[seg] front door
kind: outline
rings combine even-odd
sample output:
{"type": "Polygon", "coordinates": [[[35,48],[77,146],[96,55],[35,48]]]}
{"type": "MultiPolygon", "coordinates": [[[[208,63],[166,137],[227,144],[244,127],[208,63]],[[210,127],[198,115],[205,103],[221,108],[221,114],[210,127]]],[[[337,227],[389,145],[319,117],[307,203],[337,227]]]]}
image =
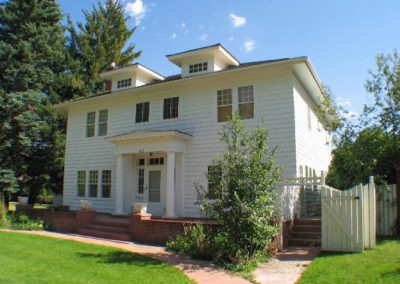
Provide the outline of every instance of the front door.
{"type": "Polygon", "coordinates": [[[161,189],[162,189],[161,185],[162,179],[162,170],[160,169],[148,169],[147,172],[147,190],[148,190],[147,194],[148,210],[151,214],[160,216],[164,214],[164,210],[162,204],[162,194],[161,189]]]}

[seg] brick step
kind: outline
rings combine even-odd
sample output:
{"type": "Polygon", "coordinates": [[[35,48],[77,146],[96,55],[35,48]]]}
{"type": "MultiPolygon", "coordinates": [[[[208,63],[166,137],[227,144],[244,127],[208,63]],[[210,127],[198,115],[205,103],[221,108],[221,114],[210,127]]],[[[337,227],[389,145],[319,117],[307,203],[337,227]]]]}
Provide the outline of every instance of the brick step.
{"type": "Polygon", "coordinates": [[[103,219],[95,218],[92,223],[93,225],[106,226],[115,227],[128,228],[129,224],[129,221],[127,220],[118,220],[116,219],[114,220],[110,218],[111,219],[103,219]]]}
{"type": "Polygon", "coordinates": [[[321,235],[321,232],[297,232],[293,231],[290,236],[290,238],[297,239],[311,239],[315,240],[316,239],[320,239],[321,235]]]}
{"type": "Polygon", "coordinates": [[[298,232],[317,232],[321,233],[321,226],[319,225],[296,225],[293,227],[293,231],[298,232]]]}
{"type": "Polygon", "coordinates": [[[88,229],[92,230],[108,232],[115,233],[129,234],[129,230],[127,226],[123,227],[118,226],[108,226],[92,224],[88,226],[88,229]]]}
{"type": "Polygon", "coordinates": [[[288,245],[291,246],[319,246],[320,244],[320,240],[318,239],[313,239],[295,238],[290,238],[288,242],[288,245]]]}
{"type": "Polygon", "coordinates": [[[77,232],[77,234],[96,237],[101,238],[118,240],[123,241],[131,241],[131,237],[129,234],[115,233],[101,231],[86,229],[78,229],[77,232]]]}
{"type": "Polygon", "coordinates": [[[309,217],[311,218],[299,218],[295,220],[295,225],[306,225],[321,226],[321,219],[319,218],[315,218],[309,217]]]}

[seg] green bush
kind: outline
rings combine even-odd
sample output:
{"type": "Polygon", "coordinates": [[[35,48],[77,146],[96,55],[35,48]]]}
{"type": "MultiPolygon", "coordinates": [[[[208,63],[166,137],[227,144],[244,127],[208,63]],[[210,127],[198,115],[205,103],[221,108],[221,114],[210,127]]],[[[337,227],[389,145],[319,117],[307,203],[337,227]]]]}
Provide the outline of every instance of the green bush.
{"type": "Polygon", "coordinates": [[[215,254],[214,249],[214,245],[212,228],[204,226],[200,224],[197,224],[193,226],[189,226],[184,228],[184,234],[178,236],[176,240],[167,243],[167,249],[176,253],[181,254],[188,255],[194,258],[198,258],[203,259],[210,260],[214,259],[215,254]]]}
{"type": "Polygon", "coordinates": [[[7,216],[8,221],[9,225],[9,228],[17,230],[31,230],[40,231],[46,229],[46,227],[44,221],[39,219],[35,220],[24,214],[20,214],[22,215],[11,215],[7,216]]]}

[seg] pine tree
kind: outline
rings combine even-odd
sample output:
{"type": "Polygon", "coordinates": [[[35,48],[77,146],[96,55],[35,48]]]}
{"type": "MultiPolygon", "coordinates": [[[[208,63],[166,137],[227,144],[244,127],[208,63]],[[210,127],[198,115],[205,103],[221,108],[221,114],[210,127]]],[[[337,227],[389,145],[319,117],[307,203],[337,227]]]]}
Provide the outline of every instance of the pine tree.
{"type": "Polygon", "coordinates": [[[62,14],[55,0],[11,0],[0,4],[0,150],[0,177],[1,183],[8,191],[17,190],[29,192],[32,203],[43,186],[51,184],[54,188],[59,190],[62,179],[60,158],[64,154],[58,150],[62,148],[63,134],[58,130],[60,121],[56,119],[50,108],[50,104],[59,100],[59,94],[56,92],[64,66],[64,29],[61,24],[62,14]]]}
{"type": "Polygon", "coordinates": [[[100,1],[97,8],[94,5],[92,13],[86,10],[83,11],[86,20],[85,24],[81,23],[77,23],[78,31],[70,18],[68,30],[70,35],[68,47],[69,65],[73,92],[70,96],[83,96],[102,91],[104,87],[99,74],[104,71],[114,62],[119,66],[125,65],[140,56],[141,52],[134,52],[135,44],[130,44],[124,49],[129,39],[135,33],[136,27],[130,30],[127,26],[128,19],[124,15],[124,8],[120,1],[108,0],[104,6],[100,1]]]}

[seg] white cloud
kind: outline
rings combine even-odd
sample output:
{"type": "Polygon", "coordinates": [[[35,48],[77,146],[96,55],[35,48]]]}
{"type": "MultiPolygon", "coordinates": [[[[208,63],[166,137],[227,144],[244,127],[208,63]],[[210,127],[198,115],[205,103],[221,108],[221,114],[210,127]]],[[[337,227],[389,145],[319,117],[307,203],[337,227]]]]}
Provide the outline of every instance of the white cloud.
{"type": "Polygon", "coordinates": [[[232,25],[234,28],[242,26],[246,24],[246,18],[244,17],[238,16],[232,13],[229,16],[231,20],[232,24],[232,25]]]}
{"type": "Polygon", "coordinates": [[[207,41],[208,39],[208,34],[203,34],[201,35],[200,35],[199,39],[202,41],[207,41]]]}
{"type": "Polygon", "coordinates": [[[139,25],[142,19],[144,18],[147,11],[147,7],[146,6],[143,2],[142,0],[134,0],[136,1],[129,2],[127,3],[125,8],[127,13],[132,17],[135,18],[135,25],[139,25]]]}
{"type": "Polygon", "coordinates": [[[177,36],[177,34],[175,33],[172,34],[172,39],[175,39],[177,36]]]}
{"type": "Polygon", "coordinates": [[[182,29],[183,28],[187,27],[186,26],[186,25],[183,21],[181,24],[182,29]]]}
{"type": "Polygon", "coordinates": [[[229,41],[233,41],[234,39],[234,37],[229,37],[228,39],[229,41]]]}
{"type": "Polygon", "coordinates": [[[337,100],[337,104],[340,106],[351,106],[352,104],[351,100],[348,98],[338,97],[337,100]]]}
{"type": "Polygon", "coordinates": [[[243,44],[243,46],[246,52],[248,52],[252,51],[255,47],[255,41],[250,39],[248,40],[246,40],[243,44]]]}

